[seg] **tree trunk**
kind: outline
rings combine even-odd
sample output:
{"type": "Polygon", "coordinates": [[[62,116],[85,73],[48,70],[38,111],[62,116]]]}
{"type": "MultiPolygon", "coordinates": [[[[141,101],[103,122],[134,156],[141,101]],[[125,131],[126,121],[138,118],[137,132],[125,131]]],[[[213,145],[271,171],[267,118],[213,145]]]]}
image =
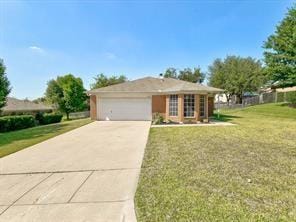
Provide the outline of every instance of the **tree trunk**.
{"type": "Polygon", "coordinates": [[[238,104],[242,104],[242,99],[243,95],[242,94],[238,94],[237,96],[237,100],[236,103],[238,104]]]}
{"type": "Polygon", "coordinates": [[[227,106],[229,106],[230,100],[230,95],[225,94],[227,101],[227,106]]]}
{"type": "Polygon", "coordinates": [[[66,117],[68,121],[69,119],[69,114],[70,113],[66,112],[66,117]]]}

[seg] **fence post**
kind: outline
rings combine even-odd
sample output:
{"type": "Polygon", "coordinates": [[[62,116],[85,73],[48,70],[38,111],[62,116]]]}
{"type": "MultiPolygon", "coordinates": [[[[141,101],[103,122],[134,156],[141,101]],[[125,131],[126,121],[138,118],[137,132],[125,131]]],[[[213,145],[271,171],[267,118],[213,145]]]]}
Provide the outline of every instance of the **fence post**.
{"type": "Polygon", "coordinates": [[[279,102],[278,101],[278,94],[279,93],[275,92],[275,103],[279,102]]]}
{"type": "Polygon", "coordinates": [[[259,103],[263,103],[263,93],[259,95],[259,103]]]}
{"type": "Polygon", "coordinates": [[[218,94],[218,119],[220,119],[220,94],[218,94]]]}

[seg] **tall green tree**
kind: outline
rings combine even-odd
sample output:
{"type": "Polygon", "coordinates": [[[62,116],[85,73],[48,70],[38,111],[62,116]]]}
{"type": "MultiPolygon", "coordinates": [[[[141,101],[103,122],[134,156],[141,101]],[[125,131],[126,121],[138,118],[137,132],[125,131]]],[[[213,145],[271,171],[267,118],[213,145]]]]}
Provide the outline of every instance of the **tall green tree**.
{"type": "Polygon", "coordinates": [[[200,68],[194,68],[193,70],[189,68],[185,68],[184,70],[180,70],[178,77],[178,79],[194,83],[202,83],[204,81],[205,75],[201,72],[200,68]]]}
{"type": "Polygon", "coordinates": [[[264,44],[265,51],[264,53],[266,66],[266,70],[270,77],[274,82],[278,82],[277,86],[278,85],[282,87],[291,86],[296,86],[296,3],[294,6],[288,10],[288,12],[285,17],[276,28],[275,33],[268,37],[267,41],[264,44]]]}
{"type": "MultiPolygon", "coordinates": [[[[228,88],[229,81],[227,81],[227,78],[229,78],[228,74],[229,73],[225,71],[225,66],[223,61],[219,58],[218,58],[214,60],[213,64],[208,67],[209,74],[210,76],[209,81],[209,85],[219,88],[227,90],[229,87],[228,88]]],[[[228,105],[231,98],[232,95],[233,97],[233,93],[229,91],[226,91],[225,93],[228,105]]]]}
{"type": "Polygon", "coordinates": [[[3,108],[6,104],[6,99],[11,90],[10,85],[10,83],[6,75],[6,68],[4,64],[2,59],[0,59],[0,112],[2,107],[3,108]]]}
{"type": "Polygon", "coordinates": [[[177,79],[178,78],[178,74],[177,69],[170,67],[172,68],[167,68],[163,75],[165,78],[173,78],[177,79]]]}
{"type": "Polygon", "coordinates": [[[166,69],[166,70],[163,75],[166,78],[173,78],[194,83],[201,83],[203,82],[205,78],[205,74],[201,72],[200,68],[193,68],[193,70],[190,68],[186,68],[178,72],[176,68],[172,68],[173,67],[166,69]]]}
{"type": "Polygon", "coordinates": [[[57,108],[57,109],[66,114],[68,120],[69,118],[69,113],[72,112],[83,111],[87,106],[87,99],[86,90],[84,89],[82,80],[73,76],[72,74],[68,74],[63,76],[59,76],[54,80],[50,80],[47,85],[46,94],[45,92],[46,100],[48,101],[57,108]]]}
{"type": "Polygon", "coordinates": [[[114,75],[110,77],[108,77],[102,73],[98,75],[94,78],[95,80],[96,81],[92,84],[91,85],[91,89],[99,88],[104,87],[111,85],[112,85],[125,82],[127,80],[126,76],[123,75],[117,76],[114,75]]]}
{"type": "Polygon", "coordinates": [[[260,61],[250,57],[244,58],[237,56],[227,56],[224,60],[218,59],[214,60],[213,64],[209,66],[208,70],[209,72],[209,83],[211,86],[221,88],[225,90],[227,97],[228,101],[231,96],[234,95],[238,98],[237,102],[241,103],[243,96],[244,92],[250,92],[257,91],[262,85],[266,80],[260,61]]]}

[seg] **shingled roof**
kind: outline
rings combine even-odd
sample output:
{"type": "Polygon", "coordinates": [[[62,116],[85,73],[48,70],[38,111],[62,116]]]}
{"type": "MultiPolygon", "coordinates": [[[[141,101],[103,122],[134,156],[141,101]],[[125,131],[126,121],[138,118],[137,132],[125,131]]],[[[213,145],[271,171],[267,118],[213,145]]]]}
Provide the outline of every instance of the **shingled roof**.
{"type": "Polygon", "coordinates": [[[17,112],[36,111],[49,111],[53,109],[51,106],[48,106],[41,103],[35,103],[29,100],[20,100],[15,98],[9,97],[7,99],[7,103],[5,107],[3,107],[2,111],[5,112],[17,112]]]}
{"type": "Polygon", "coordinates": [[[115,92],[120,93],[165,93],[188,92],[203,92],[216,93],[223,92],[223,90],[216,88],[207,86],[197,83],[193,83],[185,81],[175,79],[171,78],[162,78],[146,77],[143,78],[118,84],[100,88],[88,91],[88,94],[107,93],[111,93],[115,92]]]}

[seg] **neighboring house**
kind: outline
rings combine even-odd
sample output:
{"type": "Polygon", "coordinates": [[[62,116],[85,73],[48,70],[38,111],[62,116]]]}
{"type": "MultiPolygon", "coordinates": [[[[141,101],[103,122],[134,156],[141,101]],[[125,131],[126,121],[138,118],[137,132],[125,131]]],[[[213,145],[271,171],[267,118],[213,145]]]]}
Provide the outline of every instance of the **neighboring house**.
{"type": "Polygon", "coordinates": [[[281,92],[291,92],[296,91],[296,86],[281,88],[279,85],[279,83],[281,82],[277,81],[273,83],[271,82],[269,82],[260,88],[260,93],[264,93],[281,92]]]}
{"type": "Polygon", "coordinates": [[[291,92],[296,91],[296,86],[292,86],[294,87],[279,88],[276,89],[276,92],[291,92]]]}
{"type": "Polygon", "coordinates": [[[17,98],[8,97],[7,100],[6,106],[1,109],[1,115],[8,115],[27,114],[33,114],[39,112],[49,112],[53,111],[53,108],[50,106],[45,105],[41,103],[35,103],[27,99],[23,100],[15,99],[17,98]]]}
{"type": "MultiPolygon", "coordinates": [[[[226,104],[227,102],[227,98],[225,93],[220,93],[222,94],[216,94],[215,97],[215,102],[214,100],[215,104],[221,103],[219,104],[226,104]]],[[[247,92],[243,93],[243,100],[246,99],[254,97],[259,96],[259,93],[255,92],[247,92]]],[[[238,99],[236,95],[232,95],[234,96],[231,96],[229,100],[229,104],[237,104],[238,99]]]]}
{"type": "Polygon", "coordinates": [[[216,103],[220,102],[221,103],[227,103],[227,98],[225,93],[220,93],[222,94],[216,94],[215,97],[214,102],[216,103]]]}
{"type": "Polygon", "coordinates": [[[153,114],[158,113],[162,115],[166,121],[181,122],[197,122],[207,118],[213,113],[214,103],[214,94],[224,91],[223,90],[203,85],[170,78],[159,78],[147,77],[132,81],[96,89],[91,90],[87,93],[90,95],[90,114],[92,119],[97,120],[152,120],[153,114]]]}

